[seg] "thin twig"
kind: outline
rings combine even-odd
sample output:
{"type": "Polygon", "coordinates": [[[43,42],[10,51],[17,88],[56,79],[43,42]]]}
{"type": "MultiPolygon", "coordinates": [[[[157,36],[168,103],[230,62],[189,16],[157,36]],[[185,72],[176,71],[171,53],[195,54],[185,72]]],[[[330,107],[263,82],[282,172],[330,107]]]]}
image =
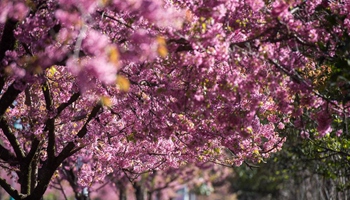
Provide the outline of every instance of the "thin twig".
{"type": "Polygon", "coordinates": [[[60,189],[65,199],[66,200],[68,200],[67,196],[64,191],[64,187],[63,189],[61,182],[57,176],[57,180],[60,187],[60,189]]]}

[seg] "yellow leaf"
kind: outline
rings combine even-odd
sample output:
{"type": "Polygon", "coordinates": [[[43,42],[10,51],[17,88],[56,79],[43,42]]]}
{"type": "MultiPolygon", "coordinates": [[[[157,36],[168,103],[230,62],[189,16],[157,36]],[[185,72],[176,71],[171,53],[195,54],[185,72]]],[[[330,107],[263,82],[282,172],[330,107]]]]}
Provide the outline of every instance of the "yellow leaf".
{"type": "Polygon", "coordinates": [[[207,26],[205,23],[202,23],[202,28],[203,32],[206,32],[207,26]]]}
{"type": "Polygon", "coordinates": [[[251,128],[250,126],[246,128],[248,133],[250,134],[254,133],[253,132],[252,126],[251,128]]]}
{"type": "Polygon", "coordinates": [[[114,64],[118,64],[119,58],[119,53],[116,47],[111,47],[109,50],[109,56],[110,62],[114,64]]]}
{"type": "Polygon", "coordinates": [[[220,154],[218,153],[222,153],[221,152],[220,148],[216,147],[215,149],[214,147],[214,152],[220,154]]]}
{"type": "Polygon", "coordinates": [[[99,1],[100,5],[101,6],[105,6],[110,3],[110,0],[101,0],[99,1]]]}
{"type": "Polygon", "coordinates": [[[157,39],[158,46],[157,51],[158,55],[159,55],[164,58],[165,57],[168,55],[168,51],[166,46],[166,42],[164,38],[165,37],[158,36],[157,39]]]}
{"type": "Polygon", "coordinates": [[[52,78],[55,74],[57,71],[58,70],[54,67],[51,67],[48,71],[47,76],[50,78],[52,78]]]}
{"type": "Polygon", "coordinates": [[[109,97],[105,96],[102,96],[100,100],[100,101],[103,106],[110,107],[112,106],[112,101],[109,97]]]}
{"type": "Polygon", "coordinates": [[[130,87],[130,83],[129,80],[125,77],[121,75],[117,75],[117,81],[116,79],[117,86],[119,89],[126,92],[129,91],[130,87]]]}
{"type": "Polygon", "coordinates": [[[168,51],[166,47],[164,46],[159,46],[157,50],[157,52],[160,56],[164,58],[165,57],[168,55],[168,51]]]}
{"type": "Polygon", "coordinates": [[[260,155],[259,150],[255,149],[253,152],[253,154],[258,155],[260,155]]]}

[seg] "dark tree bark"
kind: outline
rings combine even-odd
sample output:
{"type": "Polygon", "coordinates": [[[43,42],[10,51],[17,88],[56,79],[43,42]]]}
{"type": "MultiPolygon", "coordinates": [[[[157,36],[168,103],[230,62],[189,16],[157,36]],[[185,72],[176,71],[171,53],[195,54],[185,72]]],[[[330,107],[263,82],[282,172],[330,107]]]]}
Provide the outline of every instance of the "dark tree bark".
{"type": "Polygon", "coordinates": [[[116,184],[117,187],[119,191],[119,200],[127,200],[127,190],[126,185],[121,182],[118,181],[116,184]]]}
{"type": "Polygon", "coordinates": [[[137,200],[145,200],[144,196],[145,190],[145,189],[142,183],[136,183],[134,184],[133,185],[133,186],[135,190],[135,195],[137,200]]]}

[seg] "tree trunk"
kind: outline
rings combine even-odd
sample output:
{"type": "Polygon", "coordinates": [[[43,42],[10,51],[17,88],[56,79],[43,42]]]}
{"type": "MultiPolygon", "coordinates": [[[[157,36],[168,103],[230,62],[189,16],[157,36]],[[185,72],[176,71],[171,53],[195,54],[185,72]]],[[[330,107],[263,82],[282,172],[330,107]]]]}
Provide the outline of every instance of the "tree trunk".
{"type": "Polygon", "coordinates": [[[147,200],[152,200],[153,198],[153,192],[149,191],[147,193],[147,200]]]}
{"type": "Polygon", "coordinates": [[[126,189],[123,185],[122,187],[119,187],[119,200],[127,200],[127,194],[126,189]]]}
{"type": "Polygon", "coordinates": [[[80,193],[75,195],[75,199],[78,200],[90,200],[89,195],[82,194],[84,193],[82,192],[80,193]]]}
{"type": "Polygon", "coordinates": [[[119,191],[119,200],[127,200],[127,192],[125,183],[123,181],[119,180],[120,181],[116,181],[114,182],[116,186],[118,191],[119,191]]]}
{"type": "Polygon", "coordinates": [[[135,194],[137,200],[144,200],[144,186],[143,188],[142,184],[134,184],[135,194]]]}

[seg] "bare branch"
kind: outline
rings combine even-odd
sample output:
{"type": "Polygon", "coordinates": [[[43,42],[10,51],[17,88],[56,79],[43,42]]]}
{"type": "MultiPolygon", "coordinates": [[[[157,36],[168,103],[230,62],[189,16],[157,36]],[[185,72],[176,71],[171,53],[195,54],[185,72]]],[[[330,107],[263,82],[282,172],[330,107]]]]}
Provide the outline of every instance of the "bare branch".
{"type": "Polygon", "coordinates": [[[14,81],[8,88],[0,100],[0,117],[2,117],[6,111],[17,97],[22,91],[15,88],[15,84],[25,84],[19,80],[18,81],[14,81]]]}
{"type": "Polygon", "coordinates": [[[22,194],[19,194],[17,190],[14,189],[11,185],[7,183],[5,179],[1,178],[0,179],[0,186],[9,194],[14,198],[17,199],[22,199],[22,198],[26,196],[22,194]]]}
{"type": "Polygon", "coordinates": [[[76,100],[80,97],[80,93],[78,92],[76,93],[74,93],[66,103],[62,103],[57,109],[57,116],[67,107],[76,101],[78,101],[76,100]]]}
{"type": "MultiPolygon", "coordinates": [[[[54,160],[55,152],[55,126],[54,124],[55,118],[49,118],[46,122],[46,124],[44,130],[44,131],[48,131],[48,146],[47,146],[48,162],[50,163],[54,160]]],[[[44,95],[46,106],[46,108],[49,113],[52,112],[53,103],[51,97],[49,85],[48,86],[47,82],[44,82],[42,86],[42,90],[44,95]]]]}
{"type": "Polygon", "coordinates": [[[5,24],[1,40],[0,45],[0,64],[1,62],[5,56],[5,52],[8,50],[13,50],[14,48],[16,39],[15,39],[14,35],[14,31],[16,27],[17,23],[17,21],[10,19],[8,19],[5,24]]]}
{"type": "Polygon", "coordinates": [[[68,200],[68,198],[64,191],[64,189],[61,183],[61,182],[57,176],[57,180],[60,187],[59,189],[62,193],[65,199],[66,200],[68,200]]]}
{"type": "Polygon", "coordinates": [[[0,146],[0,159],[11,165],[12,164],[18,162],[16,159],[16,158],[13,154],[12,155],[10,151],[1,145],[0,146]]]}
{"type": "Polygon", "coordinates": [[[24,157],[25,155],[23,149],[21,147],[19,142],[15,136],[10,130],[8,125],[5,119],[3,118],[1,119],[0,120],[0,127],[3,131],[4,134],[10,143],[15,152],[17,158],[20,162],[24,157]]]}
{"type": "MultiPolygon", "coordinates": [[[[4,68],[5,67],[1,66],[2,61],[5,56],[6,51],[11,50],[13,50],[15,45],[16,40],[14,36],[14,31],[18,22],[12,19],[8,19],[5,24],[3,30],[2,37],[0,43],[0,91],[2,90],[5,84],[6,77],[4,74],[4,68]]],[[[3,114],[3,112],[0,107],[0,116],[4,115],[3,114]]],[[[7,108],[5,105],[6,109],[4,110],[5,112],[7,108]]]]}
{"type": "Polygon", "coordinates": [[[25,159],[27,159],[25,160],[29,163],[28,161],[31,161],[35,155],[39,147],[40,145],[41,147],[41,144],[39,140],[35,137],[34,138],[32,142],[31,148],[25,159]]]}
{"type": "Polygon", "coordinates": [[[131,29],[134,30],[134,28],[130,26],[131,25],[125,23],[118,19],[117,19],[114,17],[108,15],[107,16],[105,12],[101,11],[95,11],[98,13],[103,17],[110,19],[117,22],[122,25],[126,26],[126,27],[131,29]]]}

